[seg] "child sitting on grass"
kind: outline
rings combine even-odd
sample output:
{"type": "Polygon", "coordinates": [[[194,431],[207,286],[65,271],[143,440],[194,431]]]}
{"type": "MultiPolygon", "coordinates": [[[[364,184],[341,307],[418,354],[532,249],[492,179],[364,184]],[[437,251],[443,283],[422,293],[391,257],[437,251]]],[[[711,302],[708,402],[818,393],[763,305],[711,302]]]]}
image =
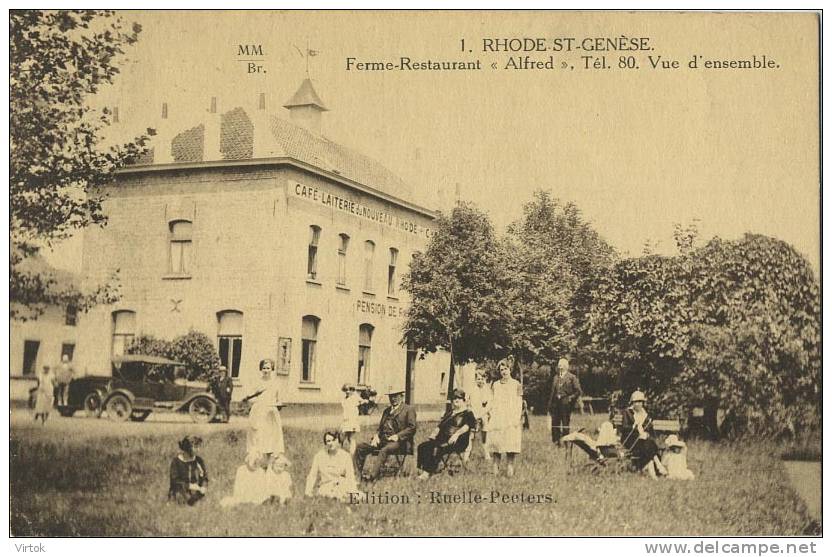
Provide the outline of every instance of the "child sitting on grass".
{"type": "Polygon", "coordinates": [[[280,454],[272,459],[270,468],[266,471],[266,492],[271,498],[272,502],[284,504],[288,502],[292,497],[292,479],[288,470],[291,464],[284,454],[280,454]]]}
{"type": "Polygon", "coordinates": [[[273,501],[282,503],[286,503],[292,496],[292,481],[288,471],[290,464],[284,455],[280,454],[273,458],[268,455],[252,452],[246,456],[244,464],[240,465],[236,471],[233,494],[222,499],[219,505],[226,507],[249,503],[257,505],[273,501]]]}
{"type": "Polygon", "coordinates": [[[197,453],[203,441],[197,437],[191,438],[187,436],[178,442],[180,452],[172,461],[170,467],[170,485],[168,495],[169,499],[173,499],[180,503],[194,504],[204,497],[207,491],[208,476],[204,461],[197,453]]]}
{"type": "Polygon", "coordinates": [[[694,476],[693,472],[687,468],[686,453],[686,444],[675,435],[669,435],[666,441],[666,450],[662,458],[662,463],[666,469],[668,479],[689,480],[693,480],[694,476]]]}

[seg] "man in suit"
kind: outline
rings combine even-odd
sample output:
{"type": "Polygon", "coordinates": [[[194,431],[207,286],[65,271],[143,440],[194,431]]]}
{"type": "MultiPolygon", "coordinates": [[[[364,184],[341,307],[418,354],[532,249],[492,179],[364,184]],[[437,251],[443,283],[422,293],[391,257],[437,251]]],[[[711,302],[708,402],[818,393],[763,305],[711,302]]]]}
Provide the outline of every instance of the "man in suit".
{"type": "Polygon", "coordinates": [[[549,409],[551,417],[551,428],[552,442],[561,445],[561,438],[569,433],[571,413],[582,392],[578,378],[573,374],[569,372],[569,363],[567,359],[562,358],[558,361],[557,370],[552,379],[549,401],[549,409]]]}
{"type": "Polygon", "coordinates": [[[228,376],[227,367],[221,365],[217,374],[213,377],[210,385],[211,390],[218,402],[223,416],[218,418],[222,421],[227,422],[230,420],[230,404],[232,399],[233,387],[233,380],[228,376]]]}
{"type": "Polygon", "coordinates": [[[412,452],[412,444],[416,429],[416,412],[414,408],[404,403],[404,388],[391,387],[388,391],[390,405],[383,412],[377,432],[369,443],[361,443],[357,445],[355,453],[356,467],[358,471],[364,479],[371,481],[377,479],[381,467],[386,460],[388,455],[401,452],[412,452]],[[364,469],[366,458],[376,450],[380,451],[377,458],[364,469]]]}

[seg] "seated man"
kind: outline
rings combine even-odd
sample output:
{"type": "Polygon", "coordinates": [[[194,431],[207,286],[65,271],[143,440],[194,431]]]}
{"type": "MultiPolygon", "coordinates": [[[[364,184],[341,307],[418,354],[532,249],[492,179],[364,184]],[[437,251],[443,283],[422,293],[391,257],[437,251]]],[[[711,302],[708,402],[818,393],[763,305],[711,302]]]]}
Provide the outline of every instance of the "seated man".
{"type": "Polygon", "coordinates": [[[390,404],[383,412],[377,431],[370,443],[361,443],[357,445],[355,453],[356,467],[363,478],[371,481],[377,478],[381,467],[389,454],[399,453],[408,450],[413,440],[416,429],[416,413],[415,409],[404,403],[404,388],[391,388],[388,393],[390,404]],[[372,454],[375,450],[379,451],[378,457],[365,471],[364,466],[367,456],[372,454]]]}
{"type": "Polygon", "coordinates": [[[417,451],[417,464],[421,472],[418,479],[426,479],[432,474],[436,473],[439,462],[443,455],[450,453],[462,453],[468,448],[470,433],[476,426],[476,419],[472,411],[467,408],[465,392],[461,389],[454,389],[452,396],[452,408],[445,413],[435,430],[431,433],[427,441],[419,444],[417,451]]]}

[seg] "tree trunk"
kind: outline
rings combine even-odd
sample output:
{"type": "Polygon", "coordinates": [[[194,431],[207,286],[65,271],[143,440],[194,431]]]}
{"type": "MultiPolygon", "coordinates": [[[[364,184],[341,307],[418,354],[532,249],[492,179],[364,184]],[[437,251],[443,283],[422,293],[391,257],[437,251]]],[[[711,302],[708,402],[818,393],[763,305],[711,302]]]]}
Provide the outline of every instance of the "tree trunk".
{"type": "Polygon", "coordinates": [[[447,392],[446,403],[446,411],[450,410],[452,403],[452,394],[454,389],[455,377],[454,350],[453,336],[449,335],[450,358],[449,365],[449,372],[447,392]]]}
{"type": "Polygon", "coordinates": [[[708,437],[712,440],[718,440],[720,436],[718,421],[719,399],[715,398],[712,398],[705,401],[703,407],[704,412],[703,417],[703,424],[707,432],[708,437]]]}

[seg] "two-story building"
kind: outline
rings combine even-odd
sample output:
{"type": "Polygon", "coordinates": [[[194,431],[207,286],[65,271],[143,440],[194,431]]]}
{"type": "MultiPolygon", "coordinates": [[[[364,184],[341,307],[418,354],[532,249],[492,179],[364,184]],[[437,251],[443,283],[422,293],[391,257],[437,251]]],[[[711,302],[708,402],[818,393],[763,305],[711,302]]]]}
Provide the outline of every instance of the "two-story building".
{"type": "Polygon", "coordinates": [[[107,227],[85,232],[82,269],[86,276],[103,280],[118,270],[122,296],[118,305],[96,308],[82,317],[75,357],[76,365],[90,373],[108,372],[110,358],[122,352],[138,334],[170,339],[193,329],[213,337],[221,359],[243,391],[262,358],[275,359],[285,400],[295,403],[338,403],[343,382],[371,384],[381,392],[392,383],[407,386],[409,400],[419,403],[440,402],[449,356],[441,353],[422,358],[402,344],[401,326],[408,301],[399,284],[414,253],[424,250],[436,213],[409,201],[413,191],[384,166],[321,135],[320,124],[325,105],[307,79],[285,106],[289,120],[270,115],[262,93],[254,109],[236,108],[220,114],[214,99],[204,121],[178,134],[162,125],[151,154],[140,163],[120,171],[116,182],[106,190],[107,227]]]}

